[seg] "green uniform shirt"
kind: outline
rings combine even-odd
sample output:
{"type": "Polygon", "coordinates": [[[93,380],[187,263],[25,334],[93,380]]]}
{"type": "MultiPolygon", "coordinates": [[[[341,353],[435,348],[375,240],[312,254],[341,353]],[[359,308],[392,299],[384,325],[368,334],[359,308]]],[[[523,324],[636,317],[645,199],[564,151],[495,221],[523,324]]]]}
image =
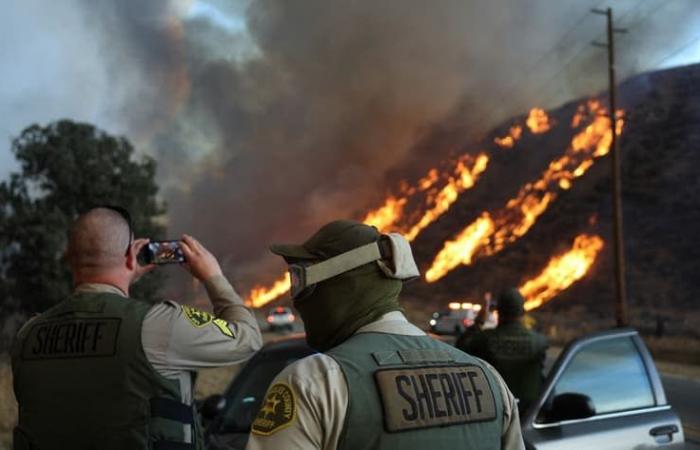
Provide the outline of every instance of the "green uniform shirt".
{"type": "Polygon", "coordinates": [[[501,323],[497,328],[476,333],[464,345],[461,349],[468,353],[483,359],[492,364],[505,380],[508,386],[520,403],[519,408],[522,412],[538,397],[543,379],[543,367],[548,345],[546,337],[527,328],[519,322],[501,323]]]}

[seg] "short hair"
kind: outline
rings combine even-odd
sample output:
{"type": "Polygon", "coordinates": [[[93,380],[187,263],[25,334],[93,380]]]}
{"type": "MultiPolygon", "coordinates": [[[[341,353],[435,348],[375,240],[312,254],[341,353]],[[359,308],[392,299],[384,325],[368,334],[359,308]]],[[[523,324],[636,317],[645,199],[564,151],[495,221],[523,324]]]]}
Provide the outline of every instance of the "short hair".
{"type": "Polygon", "coordinates": [[[131,227],[127,220],[118,210],[108,207],[96,207],[79,216],[71,228],[67,253],[68,259],[73,270],[102,270],[112,268],[120,264],[127,251],[132,238],[131,233],[131,227]]]}

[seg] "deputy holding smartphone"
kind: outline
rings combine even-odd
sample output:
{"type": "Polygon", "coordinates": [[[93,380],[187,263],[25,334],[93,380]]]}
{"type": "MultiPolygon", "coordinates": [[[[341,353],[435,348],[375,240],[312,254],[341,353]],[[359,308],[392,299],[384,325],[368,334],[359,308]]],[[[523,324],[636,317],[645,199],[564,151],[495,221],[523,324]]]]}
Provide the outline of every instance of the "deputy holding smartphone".
{"type": "Polygon", "coordinates": [[[70,297],[27,323],[19,332],[12,351],[14,387],[19,406],[19,421],[14,433],[14,448],[62,449],[66,448],[133,449],[200,449],[202,445],[199,421],[193,403],[194,372],[201,368],[228,365],[244,361],[261,347],[261,335],[256,319],[223,275],[217,259],[195,238],[184,234],[181,241],[150,246],[151,263],[140,265],[137,255],[149,246],[149,239],[134,239],[130,216],[126,210],[111,205],[92,209],[79,217],[72,227],[66,256],[71,268],[75,289],[70,297]],[[153,304],[129,297],[129,286],[143,274],[162,263],[181,262],[192,276],[204,284],[213,307],[213,315],[172,301],[153,304]]]}

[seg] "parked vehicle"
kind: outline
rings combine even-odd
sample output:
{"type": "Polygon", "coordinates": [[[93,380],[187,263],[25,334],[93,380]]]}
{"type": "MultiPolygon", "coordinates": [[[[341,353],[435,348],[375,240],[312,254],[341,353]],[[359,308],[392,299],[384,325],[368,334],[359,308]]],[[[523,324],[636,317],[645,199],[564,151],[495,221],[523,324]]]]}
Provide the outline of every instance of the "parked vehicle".
{"type": "Polygon", "coordinates": [[[285,330],[292,331],[295,317],[290,307],[283,307],[279,306],[270,310],[267,315],[266,321],[267,321],[270,331],[274,331],[285,330]]]}
{"type": "MultiPolygon", "coordinates": [[[[684,447],[684,434],[679,418],[667,401],[660,378],[648,350],[636,331],[632,329],[618,329],[585,336],[574,341],[565,348],[550,370],[540,396],[529,410],[521,412],[521,424],[527,449],[575,449],[594,448],[598,450],[665,447],[671,449],[684,447]]],[[[314,352],[305,343],[302,335],[296,335],[267,345],[252,358],[222,396],[213,396],[204,401],[203,413],[209,420],[207,430],[207,447],[211,450],[235,450],[245,448],[250,427],[269,383],[285,366],[314,352]]]]}
{"type": "Polygon", "coordinates": [[[473,324],[481,305],[470,303],[462,303],[454,302],[449,304],[449,310],[434,312],[429,322],[431,332],[440,335],[452,335],[457,336],[464,332],[464,330],[473,324]]]}

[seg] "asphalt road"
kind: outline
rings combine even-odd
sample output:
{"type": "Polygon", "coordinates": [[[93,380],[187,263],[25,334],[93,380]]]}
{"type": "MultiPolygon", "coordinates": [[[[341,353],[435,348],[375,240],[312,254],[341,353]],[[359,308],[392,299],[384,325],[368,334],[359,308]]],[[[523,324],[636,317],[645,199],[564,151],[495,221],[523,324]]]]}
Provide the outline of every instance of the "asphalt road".
{"type": "Polygon", "coordinates": [[[676,412],[681,418],[685,434],[686,442],[686,449],[691,450],[700,450],[700,380],[693,380],[676,376],[662,375],[662,380],[668,401],[676,412]]]}

